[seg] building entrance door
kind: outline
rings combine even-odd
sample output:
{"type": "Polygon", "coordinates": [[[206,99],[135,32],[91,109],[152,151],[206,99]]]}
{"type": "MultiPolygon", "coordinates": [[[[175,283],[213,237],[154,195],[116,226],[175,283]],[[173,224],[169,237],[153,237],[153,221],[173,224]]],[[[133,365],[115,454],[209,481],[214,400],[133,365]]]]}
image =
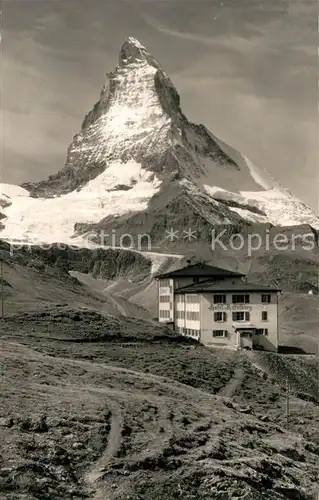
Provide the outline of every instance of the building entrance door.
{"type": "Polygon", "coordinates": [[[252,349],[253,347],[252,337],[254,333],[254,331],[252,330],[248,330],[244,329],[246,330],[239,330],[240,343],[240,347],[244,349],[252,349]]]}

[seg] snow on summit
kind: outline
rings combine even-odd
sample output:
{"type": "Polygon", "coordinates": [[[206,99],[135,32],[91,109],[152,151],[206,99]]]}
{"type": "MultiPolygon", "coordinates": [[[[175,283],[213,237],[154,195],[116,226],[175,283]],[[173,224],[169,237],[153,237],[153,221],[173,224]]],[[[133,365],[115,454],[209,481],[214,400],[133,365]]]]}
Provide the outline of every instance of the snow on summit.
{"type": "MultiPolygon", "coordinates": [[[[87,148],[92,149],[92,154],[96,154],[100,148],[106,156],[114,154],[118,148],[122,154],[136,144],[136,140],[140,142],[147,140],[154,144],[160,136],[166,134],[170,125],[170,118],[164,114],[154,84],[154,78],[157,68],[150,64],[146,58],[135,56],[135,60],[128,62],[127,58],[121,61],[121,65],[117,67],[112,77],[112,93],[106,85],[104,91],[108,96],[108,110],[93,124],[89,128],[85,137],[87,148]]],[[[135,39],[129,38],[130,43],[139,49],[146,50],[135,39]]]]}
{"type": "Polygon", "coordinates": [[[282,189],[268,173],[258,168],[243,155],[213,135],[206,127],[189,122],[181,110],[178,92],[161,66],[140,42],[131,36],[122,45],[117,66],[112,72],[108,73],[98,101],[85,117],[80,130],[74,137],[68,149],[64,167],[45,180],[34,183],[25,183],[23,187],[0,184],[0,199],[3,229],[1,233],[1,239],[27,241],[34,243],[53,242],[73,243],[75,223],[95,224],[107,217],[116,217],[139,212],[145,212],[154,196],[159,194],[161,200],[168,199],[171,185],[183,187],[191,205],[199,197],[213,207],[210,220],[216,223],[261,222],[270,222],[275,225],[288,225],[309,224],[319,229],[318,219],[308,207],[282,189]]]}

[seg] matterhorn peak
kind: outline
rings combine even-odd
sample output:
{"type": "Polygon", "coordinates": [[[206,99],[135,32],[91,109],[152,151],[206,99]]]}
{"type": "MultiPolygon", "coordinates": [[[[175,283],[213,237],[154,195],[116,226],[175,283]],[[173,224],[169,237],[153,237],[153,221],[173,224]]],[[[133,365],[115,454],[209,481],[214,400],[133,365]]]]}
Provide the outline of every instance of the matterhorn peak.
{"type": "Polygon", "coordinates": [[[122,45],[119,55],[119,68],[127,67],[131,68],[136,64],[146,64],[157,70],[162,71],[160,72],[165,73],[163,69],[153,56],[138,40],[133,37],[128,37],[122,45]]]}
{"type": "Polygon", "coordinates": [[[140,49],[145,49],[145,48],[135,37],[129,36],[128,38],[127,36],[126,42],[137,47],[142,48],[140,49]]]}
{"type": "Polygon", "coordinates": [[[122,50],[126,48],[133,48],[138,49],[142,51],[147,52],[147,49],[135,38],[131,36],[130,36],[123,42],[122,46],[122,50]]]}
{"type": "MultiPolygon", "coordinates": [[[[104,217],[124,217],[128,213],[138,213],[153,209],[156,216],[159,206],[164,210],[172,196],[189,202],[213,224],[265,223],[289,225],[309,223],[314,227],[319,227],[318,221],[310,209],[281,189],[266,171],[259,169],[240,153],[216,137],[204,126],[191,123],[182,112],[178,92],[162,67],[148,50],[136,39],[130,36],[124,41],[119,54],[119,62],[112,72],[108,73],[98,101],[85,117],[80,131],[74,137],[68,149],[65,166],[47,180],[37,183],[23,185],[32,195],[25,203],[31,203],[33,197],[53,200],[52,204],[60,211],[62,205],[54,205],[56,196],[61,196],[61,204],[66,203],[74,209],[68,220],[70,224],[67,231],[71,235],[74,223],[85,223],[100,220],[104,217]]],[[[30,216],[20,215],[25,222],[27,231],[34,226],[34,216],[30,204],[30,216]]],[[[60,224],[56,218],[55,225],[49,236],[57,241],[60,224]]],[[[11,208],[6,207],[4,215],[8,218],[11,208]]],[[[52,205],[46,202],[49,214],[52,205]]],[[[39,222],[39,234],[43,231],[39,222]]],[[[127,219],[122,223],[127,227],[127,219]]]]}
{"type": "Polygon", "coordinates": [[[122,46],[120,51],[119,58],[120,65],[127,63],[131,63],[140,60],[144,60],[147,55],[150,55],[146,49],[138,40],[133,37],[128,37],[124,42],[122,46]]]}

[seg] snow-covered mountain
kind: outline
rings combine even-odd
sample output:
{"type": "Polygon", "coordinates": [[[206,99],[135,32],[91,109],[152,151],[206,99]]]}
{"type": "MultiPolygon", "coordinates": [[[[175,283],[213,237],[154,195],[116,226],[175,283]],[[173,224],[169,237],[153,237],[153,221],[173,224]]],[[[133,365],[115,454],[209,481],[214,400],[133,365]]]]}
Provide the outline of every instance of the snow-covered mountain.
{"type": "MultiPolygon", "coordinates": [[[[0,201],[3,229],[0,235],[2,239],[35,242],[83,242],[83,236],[90,228],[103,227],[103,221],[107,221],[107,228],[112,227],[112,223],[123,224],[129,230],[131,220],[151,215],[155,219],[161,214],[166,214],[180,200],[179,210],[187,205],[188,212],[204,218],[211,225],[221,224],[246,225],[252,223],[286,226],[308,224],[319,230],[319,218],[305,205],[285,190],[265,171],[259,169],[240,153],[224,143],[203,126],[190,123],[181,111],[179,95],[162,67],[138,41],[130,37],[123,44],[115,70],[107,75],[99,100],[85,117],[80,132],[75,135],[68,149],[65,166],[46,180],[35,183],[27,183],[21,186],[0,185],[0,201]],[[80,234],[75,229],[81,228],[80,234]]],[[[171,227],[171,220],[166,219],[167,227],[171,227]]]]}

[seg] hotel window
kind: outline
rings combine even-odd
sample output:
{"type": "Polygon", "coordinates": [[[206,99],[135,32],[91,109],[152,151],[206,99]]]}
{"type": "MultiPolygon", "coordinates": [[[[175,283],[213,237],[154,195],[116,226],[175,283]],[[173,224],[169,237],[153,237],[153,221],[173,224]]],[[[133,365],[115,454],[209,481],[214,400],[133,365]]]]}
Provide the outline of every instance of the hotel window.
{"type": "Polygon", "coordinates": [[[186,302],[189,303],[195,304],[199,303],[199,296],[194,294],[190,295],[186,295],[186,302]]]}
{"type": "Polygon", "coordinates": [[[199,332],[198,330],[190,329],[189,331],[191,336],[197,337],[199,336],[199,332]]]}
{"type": "Polygon", "coordinates": [[[162,279],[164,280],[160,280],[160,287],[164,288],[165,286],[165,288],[170,286],[170,280],[168,279],[162,279]]]}
{"type": "Polygon", "coordinates": [[[262,294],[261,297],[261,302],[264,303],[271,303],[271,295],[269,294],[262,294]]]}
{"type": "Polygon", "coordinates": [[[249,298],[250,298],[248,294],[236,294],[232,295],[232,302],[233,304],[238,303],[248,303],[250,302],[249,298]]]}
{"type": "Polygon", "coordinates": [[[232,313],[232,320],[236,322],[239,321],[249,321],[250,319],[250,313],[248,312],[238,311],[232,313]]]}
{"type": "Polygon", "coordinates": [[[185,312],[183,311],[177,310],[176,313],[176,319],[185,319],[185,312]]]}
{"type": "Polygon", "coordinates": [[[268,329],[257,329],[256,331],[256,335],[263,335],[267,336],[268,334],[268,329]]]}
{"type": "Polygon", "coordinates": [[[268,312],[266,311],[262,311],[261,316],[261,320],[264,321],[268,321],[268,312]]]}
{"type": "Polygon", "coordinates": [[[226,295],[224,294],[217,294],[215,295],[214,296],[214,304],[225,304],[226,302],[226,295]]]}
{"type": "Polygon", "coordinates": [[[170,317],[170,311],[168,310],[160,310],[159,313],[160,318],[167,319],[171,318],[170,317]]]}
{"type": "Polygon", "coordinates": [[[227,320],[227,313],[225,312],[215,312],[214,315],[214,322],[226,322],[227,320]]]}
{"type": "Polygon", "coordinates": [[[194,321],[199,321],[200,317],[199,319],[199,312],[197,311],[187,311],[186,316],[187,320],[194,321]]]}
{"type": "Polygon", "coordinates": [[[166,303],[170,302],[170,297],[169,295],[165,296],[167,295],[163,295],[159,297],[159,302],[162,303],[166,303]]]}
{"type": "Polygon", "coordinates": [[[228,333],[228,331],[226,330],[213,330],[213,337],[226,337],[228,333]]]}

